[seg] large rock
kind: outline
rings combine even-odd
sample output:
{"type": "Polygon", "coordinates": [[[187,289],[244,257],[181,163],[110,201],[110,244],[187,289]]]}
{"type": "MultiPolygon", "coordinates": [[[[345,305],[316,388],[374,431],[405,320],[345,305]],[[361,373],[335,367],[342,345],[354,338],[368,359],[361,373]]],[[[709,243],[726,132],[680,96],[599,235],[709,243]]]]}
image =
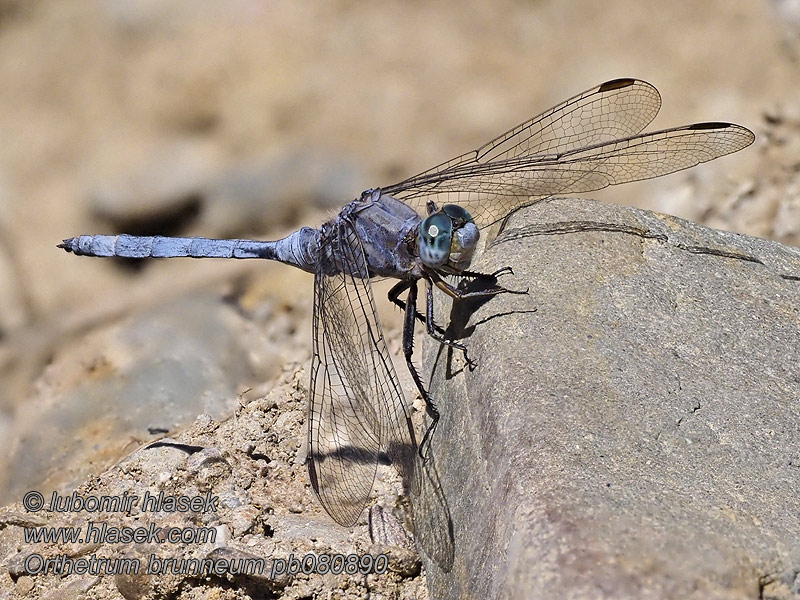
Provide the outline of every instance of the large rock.
{"type": "MultiPolygon", "coordinates": [[[[142,443],[183,428],[202,412],[218,419],[229,416],[243,400],[236,393],[264,381],[274,381],[287,361],[291,360],[300,339],[291,332],[299,328],[275,301],[263,304],[271,317],[263,323],[221,294],[199,290],[135,311],[129,316],[106,323],[53,349],[50,365],[36,383],[36,392],[18,407],[13,424],[0,454],[0,504],[17,501],[31,488],[48,495],[54,491],[72,491],[92,473],[103,470],[142,443]],[[274,345],[275,336],[280,336],[282,347],[274,345]]],[[[98,298],[97,305],[109,304],[106,298],[98,298]]]]}
{"type": "Polygon", "coordinates": [[[552,200],[515,214],[474,268],[487,273],[510,264],[516,275],[500,277],[507,288],[530,289],[530,295],[503,295],[481,304],[439,305],[439,322],[450,320],[450,335],[463,339],[478,368],[465,370],[462,355],[428,344],[436,354],[430,387],[443,415],[432,446],[437,495],[427,489],[416,517],[433,560],[426,560],[431,598],[688,598],[800,598],[800,250],[764,240],[708,229],[676,218],[635,209],[580,200],[552,200]],[[439,531],[425,531],[431,522],[439,524],[439,531]]]}

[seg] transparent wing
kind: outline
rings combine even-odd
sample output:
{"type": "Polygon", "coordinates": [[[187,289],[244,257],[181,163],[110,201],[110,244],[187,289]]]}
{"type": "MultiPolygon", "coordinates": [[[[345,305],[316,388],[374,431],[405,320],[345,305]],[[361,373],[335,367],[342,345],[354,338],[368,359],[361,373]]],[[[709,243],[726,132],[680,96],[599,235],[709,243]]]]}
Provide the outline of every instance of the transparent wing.
{"type": "Polygon", "coordinates": [[[412,484],[415,476],[416,442],[402,392],[385,343],[375,307],[366,261],[361,243],[349,222],[342,218],[334,231],[323,237],[315,280],[313,335],[314,354],[312,359],[309,410],[309,473],[312,486],[327,512],[339,523],[348,526],[355,523],[369,498],[381,452],[388,456],[407,484],[412,484]]]}
{"type": "Polygon", "coordinates": [[[703,123],[637,135],[654,118],[660,107],[660,97],[654,87],[640,80],[621,79],[608,82],[580,94],[533,118],[481,147],[400,183],[383,188],[384,192],[402,200],[424,214],[426,201],[460,204],[470,212],[479,226],[491,224],[518,208],[552,195],[593,191],[610,185],[665,175],[738,150],[752,143],[754,136],[747,128],[726,123],[703,123]]]}

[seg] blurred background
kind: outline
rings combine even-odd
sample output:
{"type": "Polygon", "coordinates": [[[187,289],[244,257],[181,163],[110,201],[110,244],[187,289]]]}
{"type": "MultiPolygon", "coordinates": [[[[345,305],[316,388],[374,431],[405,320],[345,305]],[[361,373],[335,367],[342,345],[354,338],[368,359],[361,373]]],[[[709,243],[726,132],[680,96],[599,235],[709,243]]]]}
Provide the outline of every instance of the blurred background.
{"type": "MultiPolygon", "coordinates": [[[[708,120],[739,122],[757,132],[757,143],[743,152],[669,177],[590,194],[595,198],[662,211],[712,226],[795,244],[800,243],[800,45],[800,0],[740,0],[670,1],[463,0],[459,3],[256,0],[0,0],[0,502],[15,502],[26,489],[67,488],[100,471],[133,447],[192,422],[199,412],[223,419],[241,400],[263,392],[280,375],[302,368],[310,356],[311,276],[281,265],[246,261],[151,261],[136,263],[75,257],[55,248],[63,238],[92,232],[274,238],[305,224],[316,226],[364,189],[393,183],[477,146],[557,102],[607,79],[638,76],[658,86],[664,105],[652,129],[708,120]]],[[[398,353],[400,317],[376,291],[391,351],[398,353]]]]}

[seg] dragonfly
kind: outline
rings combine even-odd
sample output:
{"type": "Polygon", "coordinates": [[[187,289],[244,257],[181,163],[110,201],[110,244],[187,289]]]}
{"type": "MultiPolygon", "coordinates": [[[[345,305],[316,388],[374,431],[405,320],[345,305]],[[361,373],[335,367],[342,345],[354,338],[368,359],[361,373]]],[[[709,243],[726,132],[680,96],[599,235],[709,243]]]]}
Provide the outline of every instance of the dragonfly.
{"type": "Polygon", "coordinates": [[[469,271],[482,231],[523,207],[557,195],[586,193],[613,185],[662,176],[741,150],[753,142],[755,135],[745,127],[727,122],[705,122],[642,133],[661,108],[661,96],[655,87],[640,79],[626,78],[608,81],[571,97],[476,149],[393,185],[367,190],[319,228],[304,227],[276,241],[117,235],[84,235],[66,239],[58,246],[79,256],[147,258],[191,257],[277,260],[314,274],[312,355],[307,416],[307,467],[311,485],[325,510],[337,522],[348,527],[356,523],[371,495],[378,464],[389,459],[402,478],[406,491],[413,495],[440,413],[412,360],[415,322],[421,321],[430,337],[466,354],[465,346],[446,337],[434,317],[434,288],[457,300],[474,296],[488,297],[512,291],[496,283],[498,276],[513,272],[509,266],[491,274],[469,271]],[[371,279],[398,279],[387,296],[403,310],[402,346],[405,362],[424,402],[428,425],[420,444],[377,315],[371,279]],[[425,310],[418,311],[418,283],[425,281],[425,310]],[[480,289],[454,285],[465,278],[481,283],[480,289]]]}

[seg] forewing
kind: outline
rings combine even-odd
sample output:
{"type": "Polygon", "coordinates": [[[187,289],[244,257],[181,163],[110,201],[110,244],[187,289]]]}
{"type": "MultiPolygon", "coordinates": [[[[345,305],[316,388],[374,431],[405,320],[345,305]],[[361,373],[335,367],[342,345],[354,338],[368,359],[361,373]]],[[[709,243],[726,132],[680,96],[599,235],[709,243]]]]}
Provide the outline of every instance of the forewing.
{"type": "Polygon", "coordinates": [[[395,185],[382,188],[384,192],[399,196],[403,190],[415,188],[435,175],[467,164],[484,164],[503,159],[544,154],[556,154],[591,145],[630,136],[640,132],[656,117],[661,105],[661,98],[656,88],[645,81],[627,78],[609,81],[582,92],[531,118],[478,148],[448,161],[395,185]]]}
{"type": "Polygon", "coordinates": [[[474,154],[477,162],[484,163],[517,157],[544,154],[556,154],[637,134],[653,121],[661,106],[661,97],[656,88],[645,81],[627,78],[609,81],[582,92],[523,123],[477,149],[474,154]]]}
{"type": "Polygon", "coordinates": [[[481,147],[397,184],[382,188],[383,192],[402,200],[424,215],[427,201],[461,204],[481,227],[501,219],[519,207],[553,195],[591,191],[616,183],[660,176],[741,149],[753,141],[753,135],[746,128],[722,123],[693,125],[637,136],[655,117],[661,105],[660,95],[652,85],[638,79],[618,79],[599,85],[573,97],[516,127],[481,147]],[[669,156],[667,165],[652,165],[653,152],[669,156]],[[613,172],[602,172],[599,165],[606,162],[615,164],[613,172]],[[631,161],[630,175],[626,175],[621,161],[631,161]],[[609,155],[620,152],[616,160],[609,155]]]}
{"type": "Polygon", "coordinates": [[[309,448],[308,467],[312,486],[326,510],[338,523],[349,526],[355,523],[369,498],[381,452],[385,452],[406,482],[411,482],[415,474],[416,443],[400,386],[385,343],[375,307],[366,261],[361,243],[350,224],[342,217],[337,228],[323,240],[315,280],[313,336],[314,353],[312,359],[309,410],[309,448]]]}

